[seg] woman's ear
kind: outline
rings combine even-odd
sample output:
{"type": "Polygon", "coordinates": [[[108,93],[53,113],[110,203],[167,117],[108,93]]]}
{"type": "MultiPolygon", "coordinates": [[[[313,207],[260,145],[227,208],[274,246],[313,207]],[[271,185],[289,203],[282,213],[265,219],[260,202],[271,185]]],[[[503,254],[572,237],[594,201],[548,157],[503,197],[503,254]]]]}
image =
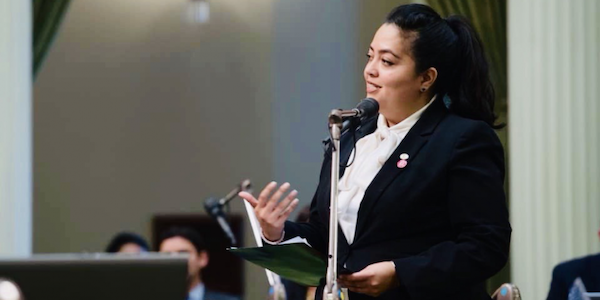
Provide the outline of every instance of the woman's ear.
{"type": "Polygon", "coordinates": [[[430,67],[421,74],[421,91],[424,91],[429,89],[432,87],[436,80],[438,75],[437,69],[433,67],[430,67]]]}

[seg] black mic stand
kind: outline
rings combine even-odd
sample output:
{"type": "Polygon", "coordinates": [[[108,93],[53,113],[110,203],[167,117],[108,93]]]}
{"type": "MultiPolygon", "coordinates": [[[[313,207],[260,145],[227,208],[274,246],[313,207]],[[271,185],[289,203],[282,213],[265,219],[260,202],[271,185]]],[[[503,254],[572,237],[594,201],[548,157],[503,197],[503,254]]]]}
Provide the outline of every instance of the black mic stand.
{"type": "Polygon", "coordinates": [[[235,198],[240,191],[245,191],[251,189],[251,184],[249,179],[246,179],[224,197],[220,199],[213,198],[209,198],[206,200],[204,205],[206,210],[212,217],[216,219],[225,234],[228,238],[230,242],[231,246],[237,246],[237,241],[226,219],[223,210],[224,207],[228,205],[229,202],[235,198]]]}
{"type": "Polygon", "coordinates": [[[231,191],[224,197],[220,199],[219,198],[219,203],[222,207],[223,206],[227,205],[231,200],[235,198],[240,191],[244,191],[252,189],[251,188],[251,183],[249,179],[245,179],[235,188],[231,191]]]}

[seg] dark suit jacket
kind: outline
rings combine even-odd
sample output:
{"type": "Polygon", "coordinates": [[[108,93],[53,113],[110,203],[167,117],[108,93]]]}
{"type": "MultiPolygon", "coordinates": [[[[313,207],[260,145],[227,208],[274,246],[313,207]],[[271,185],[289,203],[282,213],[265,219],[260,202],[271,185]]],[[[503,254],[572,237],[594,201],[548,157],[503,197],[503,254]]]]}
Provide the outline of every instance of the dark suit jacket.
{"type": "MultiPolygon", "coordinates": [[[[339,227],[339,264],[354,272],[359,271],[372,263],[393,260],[400,287],[388,291],[377,298],[385,299],[491,299],[485,290],[484,281],[499,271],[507,261],[511,229],[509,224],[503,184],[504,178],[504,156],[502,147],[494,131],[484,122],[463,118],[449,112],[441,100],[436,100],[422,115],[367,188],[359,210],[354,242],[349,246],[339,227]],[[401,153],[409,154],[408,165],[403,169],[396,167],[401,153]]],[[[322,253],[327,253],[329,197],[330,193],[330,149],[322,165],[319,184],[311,205],[310,223],[285,223],[285,239],[297,236],[306,237],[313,247],[322,253]]],[[[352,150],[352,135],[341,136],[341,165],[345,165],[352,150]]],[[[358,139],[376,130],[376,117],[366,121],[357,132],[358,139]]],[[[372,299],[368,296],[350,293],[350,299],[372,299]]],[[[322,296],[322,286],[317,292],[318,299],[322,296]]],[[[340,174],[345,170],[341,167],[340,174]]]]}
{"type": "Polygon", "coordinates": [[[553,271],[552,280],[547,300],[564,300],[568,299],[568,294],[576,278],[580,277],[587,291],[592,292],[600,292],[600,254],[596,254],[564,262],[556,266],[553,271]]]}
{"type": "Polygon", "coordinates": [[[240,300],[240,298],[241,297],[228,294],[210,290],[206,289],[205,292],[204,299],[202,300],[240,300]]]}

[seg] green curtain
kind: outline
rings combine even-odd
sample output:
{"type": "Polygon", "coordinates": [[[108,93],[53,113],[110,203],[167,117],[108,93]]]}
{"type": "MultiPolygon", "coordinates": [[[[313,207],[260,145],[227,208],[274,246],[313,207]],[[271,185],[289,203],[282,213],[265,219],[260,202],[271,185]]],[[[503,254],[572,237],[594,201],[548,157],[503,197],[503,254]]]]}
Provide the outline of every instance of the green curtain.
{"type": "Polygon", "coordinates": [[[33,0],[33,74],[35,79],[38,72],[53,41],[69,4],[70,0],[33,0]]]}
{"type": "MultiPolygon", "coordinates": [[[[455,14],[467,17],[479,34],[483,44],[490,63],[490,75],[496,91],[496,104],[495,110],[499,117],[498,123],[502,122],[506,122],[507,111],[507,29],[506,0],[427,0],[428,4],[443,17],[455,14]]],[[[510,264],[509,264],[498,274],[488,281],[488,291],[491,293],[503,283],[510,281],[510,264]]],[[[498,135],[504,146],[507,153],[508,145],[507,133],[506,129],[498,130],[498,135]]],[[[508,192],[508,184],[505,187],[508,192]]],[[[505,181],[508,182],[508,176],[505,181]]]]}

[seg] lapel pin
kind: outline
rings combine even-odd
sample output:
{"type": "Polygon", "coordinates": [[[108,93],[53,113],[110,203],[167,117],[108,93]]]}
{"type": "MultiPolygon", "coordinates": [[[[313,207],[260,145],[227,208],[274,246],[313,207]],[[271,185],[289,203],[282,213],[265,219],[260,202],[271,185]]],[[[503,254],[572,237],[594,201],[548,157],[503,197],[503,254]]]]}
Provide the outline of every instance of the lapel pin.
{"type": "Polygon", "coordinates": [[[397,163],[397,167],[401,169],[406,167],[408,162],[407,161],[408,157],[409,159],[409,155],[407,153],[403,153],[400,155],[400,159],[397,163]]]}
{"type": "Polygon", "coordinates": [[[402,169],[403,168],[407,166],[407,160],[402,159],[397,162],[397,167],[402,169]]]}

